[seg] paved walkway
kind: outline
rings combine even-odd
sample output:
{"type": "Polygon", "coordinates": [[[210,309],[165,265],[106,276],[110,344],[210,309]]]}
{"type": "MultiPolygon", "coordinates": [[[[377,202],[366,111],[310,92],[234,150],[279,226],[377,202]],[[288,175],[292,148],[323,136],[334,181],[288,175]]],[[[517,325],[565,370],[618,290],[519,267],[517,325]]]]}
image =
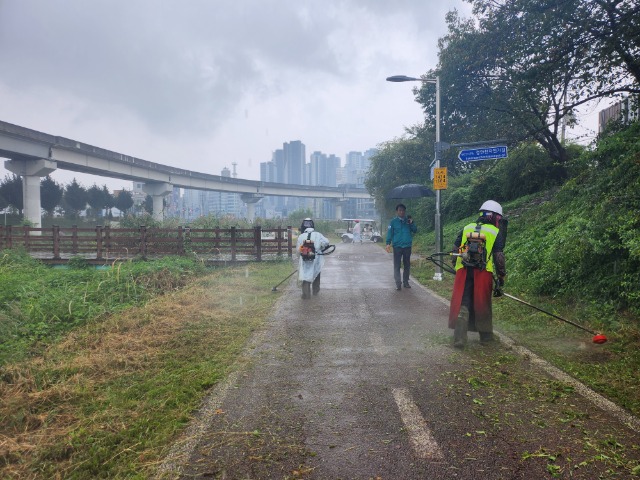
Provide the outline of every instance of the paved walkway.
{"type": "MultiPolygon", "coordinates": [[[[448,303],[412,281],[413,288],[395,291],[391,256],[376,244],[338,244],[335,253],[326,259],[319,296],[304,301],[294,279],[286,288],[265,331],[253,340],[251,365],[217,389],[190,431],[188,440],[173,451],[167,464],[168,476],[183,478],[259,479],[266,478],[356,479],[478,479],[550,478],[550,471],[567,478],[597,478],[608,466],[592,460],[599,453],[585,445],[588,440],[597,443],[615,435],[616,441],[640,443],[637,434],[546,373],[501,341],[490,347],[480,347],[476,334],[470,333],[470,347],[461,353],[451,347],[451,332],[446,327],[448,303]],[[572,468],[582,461],[586,466],[572,468]]],[[[628,454],[637,459],[640,453],[629,448],[628,454]]]]}

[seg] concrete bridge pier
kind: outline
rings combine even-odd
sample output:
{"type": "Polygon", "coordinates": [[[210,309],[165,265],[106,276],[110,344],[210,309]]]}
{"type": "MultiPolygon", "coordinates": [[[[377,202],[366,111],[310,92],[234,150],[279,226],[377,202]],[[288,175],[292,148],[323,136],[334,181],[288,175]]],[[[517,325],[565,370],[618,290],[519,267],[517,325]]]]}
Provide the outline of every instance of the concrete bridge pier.
{"type": "Polygon", "coordinates": [[[335,219],[340,221],[343,217],[342,209],[343,205],[346,205],[347,201],[345,200],[335,200],[335,219]]]}
{"type": "Polygon", "coordinates": [[[246,204],[247,208],[247,220],[252,223],[255,218],[255,205],[265,197],[261,194],[245,193],[241,195],[241,200],[246,204]]]}
{"type": "MultiPolygon", "coordinates": [[[[41,178],[48,175],[57,169],[57,162],[46,159],[40,159],[38,160],[7,160],[4,164],[6,169],[17,175],[22,176],[23,194],[23,207],[24,219],[30,223],[32,227],[41,228],[41,195],[40,188],[41,178]]],[[[41,232],[31,232],[38,235],[41,232]]]]}
{"type": "Polygon", "coordinates": [[[168,183],[145,183],[143,186],[143,191],[152,196],[153,202],[153,215],[154,220],[161,222],[164,216],[164,207],[163,203],[164,197],[173,192],[173,185],[168,183]]]}

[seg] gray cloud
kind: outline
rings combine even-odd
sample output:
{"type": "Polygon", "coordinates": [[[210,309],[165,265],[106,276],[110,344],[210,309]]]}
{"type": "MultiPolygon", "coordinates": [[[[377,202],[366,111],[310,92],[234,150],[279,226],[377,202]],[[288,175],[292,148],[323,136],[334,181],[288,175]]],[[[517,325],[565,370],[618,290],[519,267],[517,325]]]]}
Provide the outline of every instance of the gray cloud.
{"type": "MultiPolygon", "coordinates": [[[[269,153],[291,139],[310,140],[309,151],[320,149],[341,155],[351,150],[364,150],[401,133],[404,123],[420,117],[420,108],[413,102],[410,87],[384,84],[384,77],[394,74],[421,74],[436,64],[437,40],[445,31],[444,16],[449,9],[469,7],[460,0],[25,0],[0,0],[0,119],[165,163],[179,156],[189,169],[188,158],[207,158],[207,171],[217,172],[232,161],[252,162],[253,178],[259,162],[271,159],[269,153]]],[[[190,167],[202,171],[202,160],[190,167]]]]}
{"type": "Polygon", "coordinates": [[[264,94],[299,75],[346,75],[358,62],[358,54],[349,43],[331,44],[331,38],[347,42],[360,31],[366,32],[366,21],[378,20],[382,27],[384,18],[394,14],[405,16],[407,23],[435,20],[428,13],[437,2],[400,1],[320,2],[261,0],[192,1],[70,0],[23,0],[0,2],[0,63],[11,66],[2,75],[2,80],[17,89],[35,88],[40,84],[85,98],[90,103],[105,106],[121,105],[132,110],[146,122],[162,130],[179,128],[206,129],[220,122],[247,90],[262,88],[264,94]],[[264,69],[273,69],[271,81],[265,78],[264,69]]]}
{"type": "Polygon", "coordinates": [[[160,128],[207,128],[220,121],[246,90],[265,83],[260,65],[280,71],[282,78],[287,78],[289,69],[334,71],[337,62],[326,45],[327,30],[332,26],[321,19],[306,23],[301,21],[302,9],[279,7],[279,1],[246,2],[239,1],[213,2],[67,1],[61,2],[27,0],[19,2],[4,2],[0,8],[0,63],[11,66],[3,75],[3,81],[17,88],[35,88],[44,82],[48,87],[80,96],[97,105],[122,105],[134,111],[147,122],[160,128]]]}

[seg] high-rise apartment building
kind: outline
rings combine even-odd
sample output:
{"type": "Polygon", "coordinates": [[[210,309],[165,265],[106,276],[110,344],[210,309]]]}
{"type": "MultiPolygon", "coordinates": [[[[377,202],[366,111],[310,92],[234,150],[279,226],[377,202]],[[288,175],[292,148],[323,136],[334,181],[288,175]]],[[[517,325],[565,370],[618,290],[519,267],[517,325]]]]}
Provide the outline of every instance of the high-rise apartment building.
{"type": "Polygon", "coordinates": [[[310,170],[309,185],[330,186],[336,186],[336,171],[340,164],[340,159],[334,155],[328,155],[318,151],[310,154],[309,172],[310,170]]]}
{"type": "Polygon", "coordinates": [[[361,152],[352,151],[346,154],[346,159],[345,166],[347,178],[347,183],[360,186],[362,185],[358,185],[359,179],[362,179],[363,175],[362,174],[364,170],[363,166],[364,162],[363,156],[361,152]]]}
{"type": "Polygon", "coordinates": [[[271,161],[267,162],[260,162],[260,180],[264,182],[277,182],[277,175],[276,166],[275,162],[271,161]]]}
{"type": "Polygon", "coordinates": [[[304,177],[306,158],[306,149],[304,144],[300,140],[296,140],[283,144],[286,174],[285,175],[285,183],[301,185],[305,184],[304,177]]]}
{"type": "Polygon", "coordinates": [[[279,149],[273,152],[272,161],[274,163],[276,171],[276,183],[288,183],[286,173],[287,167],[285,159],[284,151],[283,149],[279,149]]]}

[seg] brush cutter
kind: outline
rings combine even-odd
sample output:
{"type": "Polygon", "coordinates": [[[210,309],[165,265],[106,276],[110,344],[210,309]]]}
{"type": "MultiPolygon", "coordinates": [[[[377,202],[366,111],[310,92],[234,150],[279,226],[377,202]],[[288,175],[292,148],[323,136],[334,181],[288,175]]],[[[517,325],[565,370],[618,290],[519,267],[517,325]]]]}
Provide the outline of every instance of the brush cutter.
{"type": "MultiPolygon", "coordinates": [[[[329,245],[322,249],[322,251],[317,253],[319,255],[328,255],[334,252],[335,250],[335,245],[329,245]]],[[[277,291],[277,287],[281,285],[283,283],[298,271],[298,269],[296,269],[279,283],[272,288],[272,292],[273,292],[277,291]]]]}
{"type": "Polygon", "coordinates": [[[494,277],[496,287],[494,290],[494,297],[504,296],[523,304],[571,325],[582,330],[594,335],[592,339],[593,343],[600,344],[606,343],[608,339],[604,334],[593,331],[581,325],[545,310],[507,293],[502,291],[498,285],[497,281],[494,277]]]}
{"type": "MultiPolygon", "coordinates": [[[[590,330],[583,326],[554,314],[507,293],[502,290],[499,284],[497,277],[494,274],[494,297],[504,296],[521,303],[573,326],[594,335],[592,339],[593,343],[600,344],[606,343],[608,339],[604,334],[590,330]]],[[[435,264],[439,266],[445,271],[449,273],[455,274],[455,270],[445,264],[444,257],[453,256],[455,257],[461,255],[457,253],[447,252],[440,252],[433,254],[427,258],[435,264]]]]}
{"type": "Polygon", "coordinates": [[[299,271],[296,269],[284,279],[279,283],[272,288],[272,292],[273,292],[277,291],[277,287],[279,286],[292,276],[294,274],[299,271]]]}

